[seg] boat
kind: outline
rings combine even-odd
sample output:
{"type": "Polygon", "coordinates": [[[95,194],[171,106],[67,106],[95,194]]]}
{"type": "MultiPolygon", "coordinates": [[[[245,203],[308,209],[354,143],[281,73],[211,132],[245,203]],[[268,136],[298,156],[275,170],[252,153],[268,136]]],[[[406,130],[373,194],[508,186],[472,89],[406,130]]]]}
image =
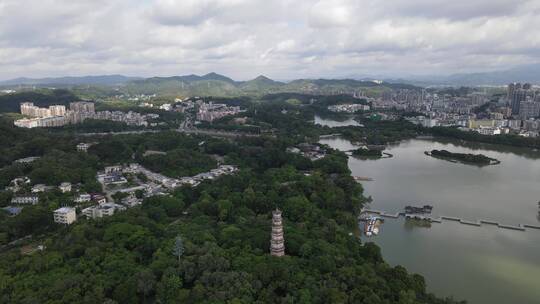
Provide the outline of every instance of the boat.
{"type": "Polygon", "coordinates": [[[380,231],[379,227],[381,222],[381,219],[377,217],[369,217],[368,219],[367,217],[364,227],[364,231],[365,235],[369,237],[373,235],[378,235],[379,231],[380,231]]]}

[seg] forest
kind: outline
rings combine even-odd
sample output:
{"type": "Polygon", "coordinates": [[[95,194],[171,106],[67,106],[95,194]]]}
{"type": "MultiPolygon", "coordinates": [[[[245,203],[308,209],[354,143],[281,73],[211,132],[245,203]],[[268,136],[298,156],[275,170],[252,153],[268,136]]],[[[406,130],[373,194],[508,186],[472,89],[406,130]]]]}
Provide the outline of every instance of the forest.
{"type": "Polygon", "coordinates": [[[245,138],[234,141],[186,136],[171,132],[143,135],[98,137],[99,143],[84,154],[75,151],[74,145],[79,139],[41,130],[17,130],[5,126],[2,136],[11,138],[8,144],[3,140],[1,148],[10,153],[5,155],[2,176],[15,169],[11,163],[15,158],[41,154],[42,159],[3,178],[4,182],[17,174],[27,174],[44,183],[56,183],[64,179],[92,188],[91,175],[107,164],[128,162],[141,157],[146,149],[168,152],[163,164],[154,169],[166,172],[168,164],[178,170],[204,169],[207,161],[191,163],[184,159],[189,150],[194,156],[219,155],[227,162],[241,167],[238,174],[203,183],[196,188],[182,187],[167,196],[146,198],[142,205],[110,217],[97,220],[80,219],[73,225],[65,227],[52,223],[51,210],[64,199],[59,193],[47,194],[39,205],[26,208],[16,217],[1,216],[3,236],[33,234],[29,244],[43,244],[45,250],[25,255],[16,247],[3,247],[0,253],[0,301],[7,303],[324,303],[455,303],[450,299],[439,299],[426,292],[426,284],[422,276],[409,274],[402,266],[391,267],[383,261],[379,248],[371,243],[361,243],[356,235],[357,224],[355,215],[364,202],[362,187],[351,178],[344,153],[333,151],[325,158],[314,162],[299,156],[288,155],[284,150],[295,139],[287,138],[245,138]],[[269,256],[271,211],[275,208],[283,209],[286,241],[286,257],[280,258],[269,256]]]}

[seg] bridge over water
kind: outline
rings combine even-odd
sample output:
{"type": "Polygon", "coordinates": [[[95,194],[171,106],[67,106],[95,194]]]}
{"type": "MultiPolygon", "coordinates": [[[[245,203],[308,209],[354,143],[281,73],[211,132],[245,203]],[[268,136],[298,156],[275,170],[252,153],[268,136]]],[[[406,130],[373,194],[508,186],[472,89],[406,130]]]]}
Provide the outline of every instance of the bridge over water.
{"type": "Polygon", "coordinates": [[[461,218],[448,216],[444,216],[436,217],[420,215],[412,214],[408,214],[404,212],[390,213],[378,210],[370,209],[362,209],[360,214],[359,219],[362,219],[362,215],[367,214],[376,214],[382,217],[386,218],[397,219],[401,217],[412,219],[416,219],[425,220],[434,223],[441,223],[444,221],[451,221],[458,222],[461,224],[480,227],[484,224],[487,225],[495,226],[502,229],[506,229],[522,231],[526,231],[526,229],[533,229],[540,230],[540,225],[522,224],[514,225],[510,225],[502,224],[498,222],[490,220],[483,220],[471,221],[465,220],[461,218]]]}

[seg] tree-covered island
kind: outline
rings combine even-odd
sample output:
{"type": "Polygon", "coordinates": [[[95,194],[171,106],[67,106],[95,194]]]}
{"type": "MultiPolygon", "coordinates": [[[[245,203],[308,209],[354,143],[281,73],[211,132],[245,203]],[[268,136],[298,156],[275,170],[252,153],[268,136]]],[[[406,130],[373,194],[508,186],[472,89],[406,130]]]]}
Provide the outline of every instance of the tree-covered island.
{"type": "Polygon", "coordinates": [[[363,148],[358,148],[360,149],[353,150],[352,153],[353,156],[361,158],[382,158],[383,156],[382,150],[363,148]]]}
{"type": "Polygon", "coordinates": [[[499,160],[488,157],[482,154],[458,153],[452,152],[445,150],[433,150],[429,152],[427,150],[425,154],[433,157],[448,160],[454,162],[458,162],[466,164],[471,164],[481,166],[483,166],[499,164],[501,162],[499,160]]]}

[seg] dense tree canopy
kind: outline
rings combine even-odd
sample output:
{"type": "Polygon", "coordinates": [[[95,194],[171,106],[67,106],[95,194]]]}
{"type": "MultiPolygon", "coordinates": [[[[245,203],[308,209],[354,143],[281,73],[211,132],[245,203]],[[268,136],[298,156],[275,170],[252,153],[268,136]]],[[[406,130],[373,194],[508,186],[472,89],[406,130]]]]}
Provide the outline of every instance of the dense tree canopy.
{"type": "MultiPolygon", "coordinates": [[[[362,243],[358,237],[357,213],[366,200],[361,186],[351,176],[344,153],[328,149],[326,158],[316,161],[286,152],[286,148],[322,131],[306,120],[306,113],[277,105],[261,105],[261,110],[251,113],[258,122],[274,123],[279,136],[229,140],[183,135],[173,132],[86,138],[90,142],[96,142],[87,155],[76,151],[74,146],[81,138],[38,130],[23,131],[3,126],[8,134],[0,134],[13,140],[9,143],[0,143],[0,149],[7,152],[0,175],[3,187],[13,176],[28,175],[40,182],[54,184],[60,181],[70,181],[92,190],[95,173],[106,165],[139,161],[159,172],[173,176],[202,172],[215,165],[216,157],[241,169],[236,174],[204,182],[195,188],[181,187],[167,195],[146,198],[142,205],[98,220],[87,220],[80,217],[76,223],[67,227],[53,224],[51,211],[61,205],[70,204],[69,197],[56,191],[42,195],[40,205],[24,208],[20,215],[12,218],[0,213],[0,242],[32,234],[31,245],[44,244],[45,250],[24,255],[16,245],[0,248],[0,302],[11,303],[386,303],[456,303],[450,299],[439,299],[426,292],[426,284],[421,276],[409,274],[403,267],[392,267],[383,261],[379,247],[371,243],[362,243]],[[286,256],[280,258],[269,255],[271,223],[271,210],[283,209],[286,256]],[[10,164],[17,156],[42,155],[40,160],[25,166],[10,164]],[[167,154],[144,156],[147,150],[161,151],[167,154]]],[[[6,205],[10,194],[3,192],[0,198],[2,205],[6,205]]]]}

